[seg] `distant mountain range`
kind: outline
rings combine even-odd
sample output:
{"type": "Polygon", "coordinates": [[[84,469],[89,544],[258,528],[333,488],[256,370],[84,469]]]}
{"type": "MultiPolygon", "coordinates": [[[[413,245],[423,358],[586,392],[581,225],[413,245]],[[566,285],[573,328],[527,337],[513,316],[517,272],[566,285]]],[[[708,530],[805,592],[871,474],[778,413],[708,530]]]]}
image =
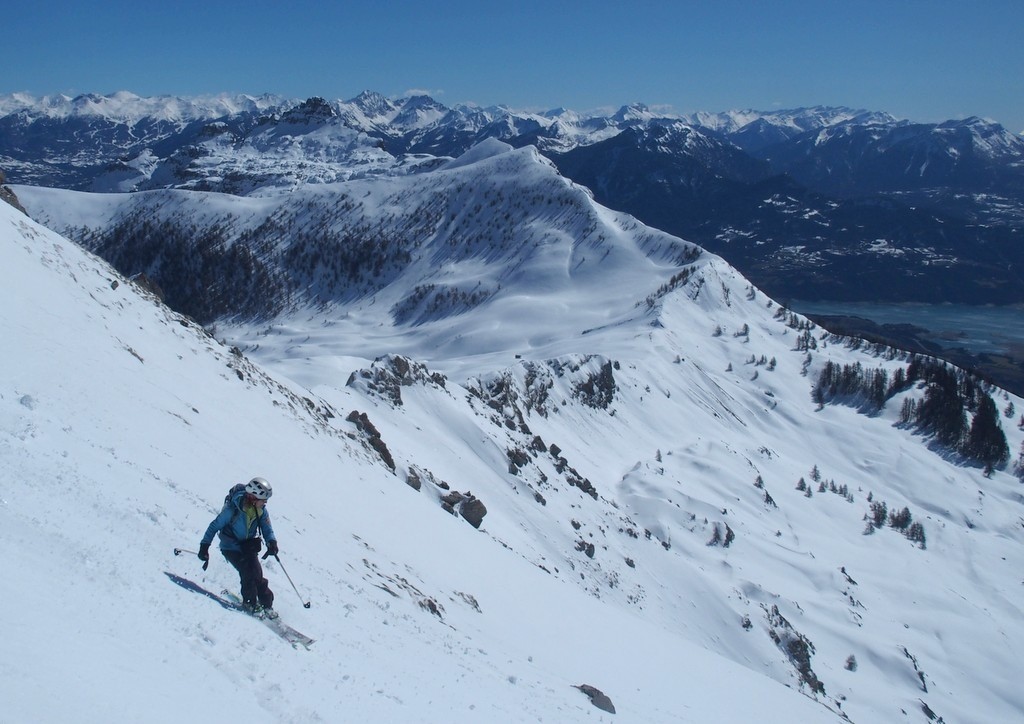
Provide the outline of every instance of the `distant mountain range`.
{"type": "Polygon", "coordinates": [[[123,92],[108,96],[0,96],[0,165],[14,183],[108,192],[172,188],[221,191],[243,195],[301,185],[422,172],[459,155],[485,139],[496,138],[516,147],[535,145],[565,176],[589,188],[597,201],[720,254],[777,299],[948,302],[995,304],[1024,302],[1024,140],[992,122],[974,118],[935,124],[912,123],[880,112],[823,107],[768,112],[738,111],[668,116],[637,103],[609,114],[581,114],[561,108],[538,114],[499,107],[446,106],[424,95],[393,100],[369,91],[347,101],[291,100],[272,96],[142,97],[123,92]]]}

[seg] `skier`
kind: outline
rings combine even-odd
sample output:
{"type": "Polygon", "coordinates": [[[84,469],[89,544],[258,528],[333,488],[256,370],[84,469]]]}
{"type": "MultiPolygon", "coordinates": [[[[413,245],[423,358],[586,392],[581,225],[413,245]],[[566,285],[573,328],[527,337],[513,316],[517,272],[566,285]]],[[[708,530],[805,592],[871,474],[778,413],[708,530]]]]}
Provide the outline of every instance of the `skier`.
{"type": "Polygon", "coordinates": [[[215,534],[219,533],[221,552],[239,573],[243,606],[249,613],[262,618],[278,618],[273,608],[274,595],[264,577],[258,556],[261,546],[260,532],[267,541],[267,551],[263,558],[278,554],[278,544],[265,505],[272,493],[272,487],[264,478],[256,477],[245,484],[234,486],[225,501],[223,509],[211,523],[201,541],[198,554],[199,560],[209,561],[209,549],[215,534]]]}

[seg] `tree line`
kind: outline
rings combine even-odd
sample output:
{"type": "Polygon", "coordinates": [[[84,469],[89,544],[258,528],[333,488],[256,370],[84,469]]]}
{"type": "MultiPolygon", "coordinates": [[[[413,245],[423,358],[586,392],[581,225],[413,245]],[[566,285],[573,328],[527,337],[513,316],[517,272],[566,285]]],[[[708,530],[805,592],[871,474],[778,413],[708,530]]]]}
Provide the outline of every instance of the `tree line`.
{"type": "Polygon", "coordinates": [[[996,404],[975,376],[935,359],[912,355],[906,368],[898,368],[891,374],[883,368],[868,369],[859,363],[841,365],[830,361],[822,368],[813,392],[813,398],[820,406],[834,401],[852,405],[869,414],[875,414],[896,394],[915,386],[923,388],[922,397],[906,396],[900,412],[900,423],[932,437],[935,443],[983,466],[988,474],[1009,461],[1009,447],[1000,423],[996,404]]]}

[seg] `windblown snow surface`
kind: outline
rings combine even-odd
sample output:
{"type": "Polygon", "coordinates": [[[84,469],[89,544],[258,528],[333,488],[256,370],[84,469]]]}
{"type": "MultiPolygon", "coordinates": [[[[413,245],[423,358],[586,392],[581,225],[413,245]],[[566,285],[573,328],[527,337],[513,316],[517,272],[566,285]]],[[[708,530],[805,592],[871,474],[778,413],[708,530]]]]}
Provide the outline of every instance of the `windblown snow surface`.
{"type": "MultiPolygon", "coordinates": [[[[514,274],[464,259],[437,272],[453,285],[478,280],[496,293],[466,313],[397,323],[389,311],[412,290],[392,286],[371,297],[297,308],[269,322],[218,325],[216,339],[68,240],[0,203],[0,463],[0,532],[5,630],[0,656],[0,721],[497,722],[926,722],[1010,722],[1024,719],[1018,657],[1024,649],[1024,491],[1012,468],[1023,439],[1015,419],[1002,418],[1013,460],[988,478],[896,423],[905,390],[870,417],[850,405],[815,405],[810,392],[826,361],[896,370],[906,360],[813,331],[816,347],[800,350],[794,320],[720,259],[704,252],[684,268],[640,247],[655,232],[589,202],[602,241],[583,249],[572,231],[544,235],[514,274]],[[168,572],[215,592],[238,586],[235,571],[216,553],[208,571],[177,547],[194,550],[229,486],[259,474],[275,485],[270,506],[286,572],[273,559],[265,565],[283,620],[317,640],[310,650],[295,650],[261,624],[172,583],[168,572]],[[923,548],[887,526],[866,534],[870,500],[909,510],[928,536],[923,548]],[[479,499],[488,510],[478,530],[439,504],[454,490],[479,499]],[[579,687],[595,687],[610,698],[616,713],[597,708],[579,687]],[[349,416],[363,414],[379,437],[349,416]]],[[[66,195],[67,215],[100,215],[144,197],[66,195]]],[[[452,174],[527,152],[491,147],[431,174],[452,174]]],[[[257,210],[280,201],[210,195],[203,204],[257,210]]],[[[375,202],[394,179],[346,189],[375,202]]],[[[1024,411],[1024,400],[993,390],[998,407],[1024,411]]],[[[42,196],[19,192],[30,212],[42,196]]]]}

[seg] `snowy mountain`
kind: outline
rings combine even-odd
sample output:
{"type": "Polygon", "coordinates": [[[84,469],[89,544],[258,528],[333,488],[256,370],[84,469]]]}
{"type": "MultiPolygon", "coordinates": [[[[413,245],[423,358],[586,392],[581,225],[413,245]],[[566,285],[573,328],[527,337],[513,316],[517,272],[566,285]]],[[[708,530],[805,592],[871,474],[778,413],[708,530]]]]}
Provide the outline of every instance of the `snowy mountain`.
{"type": "Polygon", "coordinates": [[[911,124],[880,114],[834,109],[813,109],[795,113],[696,118],[719,132],[717,148],[650,141],[667,135],[665,120],[551,156],[564,174],[594,190],[596,200],[723,255],[765,291],[784,299],[983,304],[1012,304],[1024,301],[1020,236],[1024,228],[1024,142],[996,124],[975,119],[937,124],[911,124]]]}
{"type": "MultiPolygon", "coordinates": [[[[593,190],[598,201],[725,256],[760,287],[783,299],[891,302],[1014,304],[1024,300],[1023,260],[1017,202],[987,194],[966,195],[948,188],[844,198],[813,191],[787,174],[777,174],[771,163],[742,154],[737,147],[720,141],[694,150],[674,145],[671,150],[654,140],[665,133],[652,127],[645,132],[624,132],[610,139],[552,157],[563,173],[593,190]],[[949,199],[944,211],[938,213],[930,203],[914,205],[914,201],[949,199]]],[[[807,166],[813,167],[822,157],[802,156],[807,166]]],[[[840,154],[833,158],[844,169],[849,160],[840,154]]],[[[900,160],[886,157],[878,164],[896,164],[900,160]]]]}
{"type": "Polygon", "coordinates": [[[1018,469],[1024,399],[976,383],[941,364],[828,334],[772,301],[721,258],[599,205],[533,148],[514,149],[493,139],[440,166],[243,197],[175,189],[108,195],[16,187],[26,208],[59,229],[78,229],[83,243],[134,251],[118,262],[160,284],[169,302],[196,277],[210,281],[200,305],[224,345],[97,258],[3,204],[0,220],[4,354],[0,411],[0,536],[8,557],[6,607],[13,622],[0,663],[0,694],[13,721],[210,718],[237,714],[256,721],[801,721],[1013,721],[1024,711],[1014,656],[1024,643],[1024,534],[1018,469]],[[277,562],[266,566],[284,619],[317,640],[310,651],[293,650],[260,625],[176,585],[168,573],[217,592],[237,581],[219,557],[204,574],[194,558],[173,556],[174,547],[194,548],[229,484],[260,474],[276,486],[271,509],[294,594],[277,562]],[[181,248],[164,256],[139,233],[146,228],[181,248]],[[606,694],[616,713],[593,707],[589,686],[606,694]],[[1007,453],[996,461],[985,444],[1001,436],[1007,453]]]}
{"type": "Polygon", "coordinates": [[[15,181],[73,188],[86,188],[99,176],[110,175],[115,179],[104,182],[111,191],[120,183],[126,191],[134,186],[125,182],[125,170],[134,168],[133,184],[146,177],[145,170],[158,160],[195,140],[207,124],[217,120],[235,127],[244,127],[263,114],[282,105],[295,105],[280,98],[224,95],[192,98],[165,96],[144,98],[126,91],[108,95],[86,94],[72,98],[64,95],[36,97],[20,94],[0,96],[0,164],[15,181]]]}
{"type": "MultiPolygon", "coordinates": [[[[838,107],[819,107],[765,112],[752,110],[676,115],[635,103],[608,114],[581,114],[561,108],[542,113],[519,111],[505,107],[446,106],[425,95],[391,100],[371,90],[346,101],[312,98],[302,102],[271,96],[140,97],[127,92],[99,95],[33,97],[23,94],[0,96],[0,161],[15,182],[96,190],[114,190],[104,178],[106,167],[150,152],[157,160],[203,146],[203,137],[233,131],[237,143],[245,143],[247,134],[265,134],[267,125],[302,117],[304,125],[338,126],[373,139],[394,156],[428,153],[435,156],[456,157],[485,138],[497,138],[515,145],[536,145],[542,152],[560,154],[606,140],[628,130],[650,131],[673,124],[712,133],[754,157],[771,161],[775,172],[793,173],[813,190],[846,195],[887,189],[867,182],[880,172],[860,169],[865,144],[875,144],[872,154],[895,158],[907,146],[934,145],[932,156],[944,154],[961,164],[983,164],[991,173],[1017,168],[1009,177],[1019,179],[1024,142],[995,123],[974,118],[937,124],[915,124],[884,113],[838,107]],[[841,177],[815,158],[845,157],[849,166],[841,177]],[[796,167],[800,160],[818,169],[819,177],[796,167]]],[[[955,162],[946,179],[923,174],[932,187],[971,183],[976,167],[958,174],[955,162]]],[[[189,178],[150,179],[142,175],[123,190],[189,185],[189,178]]],[[[292,133],[277,133],[278,146],[291,144],[292,133]]],[[[678,153],[686,145],[664,144],[665,153],[678,153]]],[[[279,184],[295,172],[287,168],[278,170],[279,184]]],[[[929,170],[925,158],[907,169],[929,170]]],[[[263,165],[273,169],[277,160],[270,156],[263,165]]],[[[208,184],[216,185],[217,175],[208,172],[208,184]]],[[[341,155],[335,164],[352,164],[341,155]]]]}
{"type": "Polygon", "coordinates": [[[637,103],[612,112],[582,114],[561,108],[545,112],[524,112],[502,107],[445,106],[426,96],[391,99],[369,90],[347,101],[312,98],[302,102],[271,97],[140,98],[128,93],[74,97],[0,97],[0,165],[15,183],[107,192],[180,188],[246,195],[379,175],[408,175],[431,169],[490,138],[518,147],[533,146],[557,163],[562,173],[593,190],[598,202],[720,253],[769,294],[784,299],[989,304],[1024,302],[1020,235],[1024,218],[1024,142],[995,123],[974,118],[937,124],[913,123],[879,112],[833,107],[675,115],[637,103]]]}
{"type": "Polygon", "coordinates": [[[787,140],[810,131],[817,131],[838,126],[856,126],[898,123],[898,119],[886,113],[838,107],[814,106],[816,107],[766,112],[749,110],[714,113],[700,112],[684,116],[684,120],[691,124],[719,132],[745,150],[755,153],[764,148],[787,140]]]}
{"type": "MultiPolygon", "coordinates": [[[[242,197],[206,192],[167,190],[130,194],[88,194],[36,187],[15,187],[32,215],[110,260],[127,275],[145,274],[164,290],[168,304],[206,324],[256,321],[286,313],[306,314],[306,307],[335,306],[374,297],[384,320],[405,322],[461,317],[475,308],[516,298],[509,285],[525,285],[524,294],[546,293],[571,282],[591,282],[610,295],[603,275],[591,272],[602,265],[618,264],[628,302],[620,314],[633,315],[636,289],[630,268],[639,263],[644,284],[661,284],[701,251],[695,246],[595,205],[587,190],[568,181],[534,148],[515,149],[491,138],[446,164],[414,175],[370,176],[337,184],[311,184],[281,193],[242,197]],[[566,268],[551,270],[552,259],[566,268]]],[[[607,308],[592,309],[591,326],[608,324],[607,308]]]]}
{"type": "Polygon", "coordinates": [[[973,190],[1020,196],[1024,191],[1024,176],[1020,174],[1024,140],[994,122],[974,117],[937,124],[850,122],[813,129],[760,152],[775,168],[785,171],[802,183],[825,192],[848,196],[882,192],[945,189],[961,193],[973,190]]]}

